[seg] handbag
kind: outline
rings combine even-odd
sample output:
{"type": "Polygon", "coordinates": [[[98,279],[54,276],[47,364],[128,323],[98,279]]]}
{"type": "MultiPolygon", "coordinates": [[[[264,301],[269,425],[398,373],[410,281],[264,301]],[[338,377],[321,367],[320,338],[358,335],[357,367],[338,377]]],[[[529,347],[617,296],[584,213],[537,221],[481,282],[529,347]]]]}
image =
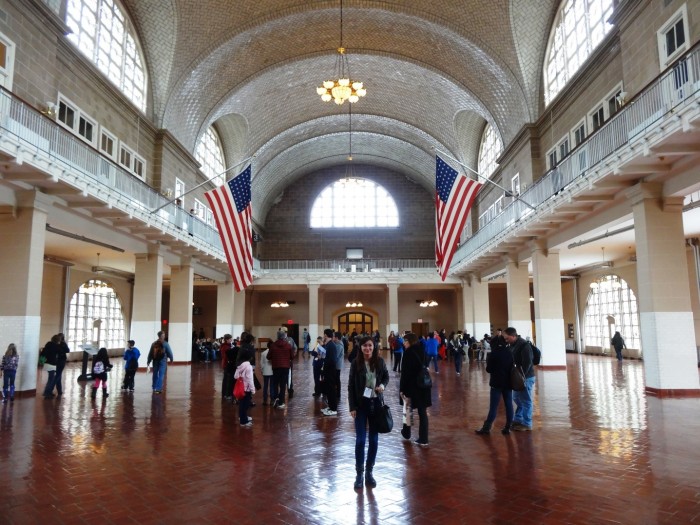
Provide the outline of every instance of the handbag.
{"type": "Polygon", "coordinates": [[[375,430],[379,433],[389,433],[393,428],[393,418],[390,407],[384,403],[383,396],[381,394],[379,398],[380,402],[380,406],[375,406],[371,416],[373,425],[375,430]]]}
{"type": "Polygon", "coordinates": [[[525,376],[520,366],[514,363],[510,373],[510,377],[512,390],[517,391],[521,391],[525,390],[525,376]]]}
{"type": "Polygon", "coordinates": [[[421,365],[421,369],[417,376],[417,388],[422,390],[423,389],[428,389],[432,387],[432,381],[428,367],[424,361],[421,365]]]}
{"type": "Polygon", "coordinates": [[[246,393],[244,384],[243,379],[242,377],[239,377],[236,381],[233,392],[234,397],[238,400],[242,400],[245,396],[246,393]]]}

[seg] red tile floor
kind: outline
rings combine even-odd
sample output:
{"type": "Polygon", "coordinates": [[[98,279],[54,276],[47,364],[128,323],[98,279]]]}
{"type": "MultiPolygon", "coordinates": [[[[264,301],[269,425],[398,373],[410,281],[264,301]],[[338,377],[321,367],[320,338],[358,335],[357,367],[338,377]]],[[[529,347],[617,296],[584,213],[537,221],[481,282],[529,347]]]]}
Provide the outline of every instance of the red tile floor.
{"type": "MultiPolygon", "coordinates": [[[[538,371],[535,431],[483,437],[475,434],[488,410],[488,378],[482,363],[470,363],[457,378],[451,363],[441,363],[440,375],[434,376],[433,406],[430,412],[430,448],[420,448],[401,439],[396,377],[392,372],[388,392],[396,423],[394,432],[380,437],[375,489],[354,490],[354,432],[343,394],[340,417],[322,417],[319,403],[313,399],[310,361],[301,357],[295,365],[295,394],[285,411],[262,406],[261,392],[256,395],[252,430],[239,427],[236,407],[220,399],[221,372],[218,365],[169,366],[166,390],[162,396],[151,395],[149,375],[138,372],[135,394],[122,393],[119,388],[123,370],[120,361],[111,374],[108,399],[90,400],[88,383],[77,383],[78,364],[67,367],[63,399],[23,398],[2,406],[0,435],[0,524],[172,524],[176,523],[411,524],[488,523],[499,524],[615,524],[700,523],[700,399],[660,399],[644,395],[643,363],[569,355],[567,371],[538,371]]],[[[504,422],[502,410],[496,424],[504,422]]]]}

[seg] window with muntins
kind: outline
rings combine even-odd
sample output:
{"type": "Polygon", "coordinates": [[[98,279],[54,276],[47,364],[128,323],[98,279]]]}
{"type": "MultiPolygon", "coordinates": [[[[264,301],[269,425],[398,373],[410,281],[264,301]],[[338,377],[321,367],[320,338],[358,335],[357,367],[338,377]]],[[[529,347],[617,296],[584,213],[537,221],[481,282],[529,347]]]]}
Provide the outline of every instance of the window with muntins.
{"type": "Polygon", "coordinates": [[[310,218],[310,228],[369,228],[390,227],[394,228],[399,226],[399,216],[397,207],[394,200],[386,189],[367,179],[361,178],[347,178],[339,180],[324,188],[316,198],[312,207],[310,218]]]}
{"type": "Polygon", "coordinates": [[[498,167],[496,161],[503,151],[503,146],[501,141],[497,134],[490,124],[487,124],[483,133],[479,151],[478,170],[479,174],[484,177],[490,177],[498,167]]]}
{"type": "Polygon", "coordinates": [[[641,349],[638,304],[636,297],[625,280],[616,275],[604,275],[592,283],[585,309],[585,345],[605,349],[610,349],[610,340],[616,331],[620,332],[628,348],[641,349]]]}
{"type": "Polygon", "coordinates": [[[564,0],[560,5],[559,10],[554,21],[547,48],[544,70],[545,87],[544,91],[545,105],[548,105],[565,86],[582,66],[596,47],[602,42],[613,26],[607,22],[613,12],[613,0],[564,0]]]}
{"type": "Polygon", "coordinates": [[[72,32],[66,36],[78,49],[92,61],[103,74],[143,112],[146,108],[146,74],[143,57],[134,28],[121,5],[113,0],[68,0],[66,11],[66,23],[72,32]]]}
{"type": "Polygon", "coordinates": [[[115,348],[123,348],[125,343],[125,324],[120,301],[113,288],[105,282],[94,278],[83,283],[71,299],[68,314],[68,329],[66,335],[66,341],[72,351],[79,351],[82,344],[96,343],[98,347],[115,348]]]}
{"type": "Polygon", "coordinates": [[[225,171],[224,157],[219,136],[213,128],[209,127],[206,132],[202,135],[195,151],[195,157],[201,165],[201,169],[207,179],[211,180],[216,186],[220,186],[224,184],[224,176],[221,174],[225,171]]]}

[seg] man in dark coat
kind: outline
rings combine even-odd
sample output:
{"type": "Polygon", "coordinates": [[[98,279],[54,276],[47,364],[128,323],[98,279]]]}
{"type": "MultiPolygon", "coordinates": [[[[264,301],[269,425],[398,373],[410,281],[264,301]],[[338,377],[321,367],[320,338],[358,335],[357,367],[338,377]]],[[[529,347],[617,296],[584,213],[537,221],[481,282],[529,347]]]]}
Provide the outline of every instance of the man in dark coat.
{"type": "Polygon", "coordinates": [[[418,382],[419,375],[427,364],[427,358],[424,347],[419,340],[417,334],[407,332],[404,336],[404,354],[401,365],[400,392],[402,402],[410,403],[410,408],[418,410],[419,420],[419,436],[415,443],[424,447],[428,447],[428,433],[429,427],[428,423],[427,408],[432,405],[431,396],[432,388],[419,388],[418,382]]]}
{"type": "Polygon", "coordinates": [[[516,406],[516,410],[514,415],[512,429],[518,431],[528,431],[532,430],[533,397],[534,393],[535,375],[535,370],[533,362],[533,352],[530,343],[518,335],[516,329],[512,327],[508,327],[505,331],[504,337],[513,356],[513,363],[521,368],[525,377],[525,389],[521,391],[513,391],[513,399],[516,406]]]}

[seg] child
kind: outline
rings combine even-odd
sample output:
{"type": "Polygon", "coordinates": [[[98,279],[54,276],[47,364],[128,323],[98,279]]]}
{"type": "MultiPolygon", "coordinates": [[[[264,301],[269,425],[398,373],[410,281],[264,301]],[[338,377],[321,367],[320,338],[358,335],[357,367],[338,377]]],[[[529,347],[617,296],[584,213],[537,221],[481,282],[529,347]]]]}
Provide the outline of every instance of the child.
{"type": "Polygon", "coordinates": [[[252,427],[252,418],[247,416],[248,409],[252,401],[252,397],[255,392],[255,388],[253,378],[253,369],[250,361],[252,354],[248,348],[244,348],[240,350],[243,354],[243,360],[234,373],[234,380],[241,378],[244,384],[245,397],[239,401],[239,421],[241,426],[247,428],[252,427]]]}
{"type": "Polygon", "coordinates": [[[263,405],[268,405],[268,393],[270,400],[274,399],[275,394],[273,376],[273,371],[271,363],[267,358],[269,351],[270,341],[268,341],[266,350],[261,353],[260,365],[263,378],[263,405]]]}
{"type": "Polygon", "coordinates": [[[98,353],[93,359],[93,365],[92,374],[94,381],[91,398],[95,400],[97,391],[102,383],[103,399],[106,399],[109,395],[107,392],[107,373],[112,367],[109,361],[109,356],[105,347],[99,349],[98,353]]]}
{"type": "Polygon", "coordinates": [[[19,357],[14,343],[10,343],[2,359],[0,366],[0,372],[3,376],[3,403],[6,403],[9,395],[9,400],[14,402],[15,384],[15,378],[18,365],[19,357]]]}
{"type": "Polygon", "coordinates": [[[121,389],[125,390],[134,391],[134,379],[138,366],[138,361],[140,357],[140,353],[139,349],[135,347],[135,340],[128,340],[128,346],[123,356],[125,363],[125,375],[121,389]]]}
{"type": "Polygon", "coordinates": [[[310,352],[314,359],[312,364],[313,368],[314,386],[314,390],[313,397],[319,397],[322,393],[322,371],[325,359],[326,352],[324,347],[322,345],[323,338],[318,336],[315,348],[310,352]]]}

